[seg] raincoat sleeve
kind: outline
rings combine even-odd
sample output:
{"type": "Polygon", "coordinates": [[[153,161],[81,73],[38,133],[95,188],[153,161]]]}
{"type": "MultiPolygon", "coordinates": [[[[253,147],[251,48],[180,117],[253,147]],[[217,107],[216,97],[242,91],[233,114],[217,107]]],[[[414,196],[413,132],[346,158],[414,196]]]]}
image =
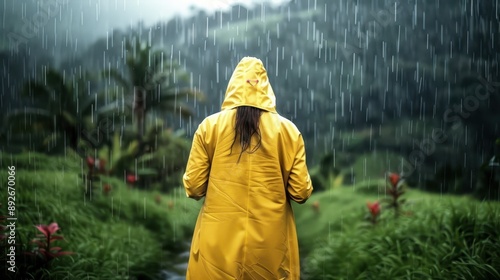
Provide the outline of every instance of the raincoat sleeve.
{"type": "Polygon", "coordinates": [[[205,196],[207,188],[211,164],[207,145],[204,138],[205,134],[205,129],[202,122],[195,133],[185,173],[183,177],[183,182],[187,197],[189,197],[198,200],[205,196]]]}
{"type": "Polygon", "coordinates": [[[306,163],[305,147],[303,139],[301,135],[299,135],[298,144],[296,151],[296,153],[291,171],[289,175],[287,190],[290,198],[300,204],[304,203],[310,196],[313,190],[312,183],[308,171],[306,163]]]}

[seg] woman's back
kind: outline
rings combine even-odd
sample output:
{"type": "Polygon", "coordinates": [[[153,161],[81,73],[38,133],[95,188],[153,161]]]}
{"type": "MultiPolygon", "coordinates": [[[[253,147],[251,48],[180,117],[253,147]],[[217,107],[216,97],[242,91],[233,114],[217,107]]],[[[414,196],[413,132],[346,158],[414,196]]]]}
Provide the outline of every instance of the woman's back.
{"type": "MultiPolygon", "coordinates": [[[[240,87],[234,86],[236,74],[233,74],[221,112],[208,117],[201,123],[194,136],[193,145],[184,178],[187,196],[198,199],[206,196],[195,227],[188,269],[188,279],[298,279],[300,274],[297,239],[290,199],[302,203],[311,195],[312,187],[306,167],[304,144],[300,133],[293,123],[281,117],[275,110],[273,99],[271,111],[263,105],[267,100],[261,96],[249,101],[239,94],[252,94],[251,89],[261,83],[267,83],[267,75],[258,68],[254,82],[244,90],[240,87]],[[237,111],[247,110],[247,106],[262,112],[259,119],[257,132],[253,134],[246,150],[242,151],[241,138],[235,131],[237,111]]],[[[235,71],[242,70],[248,76],[249,69],[255,69],[255,65],[245,65],[242,60],[235,71]]],[[[274,98],[270,84],[266,90],[256,89],[257,94],[272,94],[270,99],[274,98]]]]}

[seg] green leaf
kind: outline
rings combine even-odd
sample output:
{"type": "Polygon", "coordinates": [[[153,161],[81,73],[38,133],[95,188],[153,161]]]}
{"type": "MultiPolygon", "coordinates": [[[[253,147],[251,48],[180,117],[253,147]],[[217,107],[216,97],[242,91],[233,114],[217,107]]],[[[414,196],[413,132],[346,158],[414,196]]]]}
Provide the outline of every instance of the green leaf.
{"type": "Polygon", "coordinates": [[[65,110],[63,110],[61,114],[63,119],[70,125],[75,127],[77,125],[77,121],[74,115],[65,110]]]}
{"type": "Polygon", "coordinates": [[[142,176],[156,176],[158,173],[155,169],[151,168],[142,168],[137,170],[137,175],[142,176]]]}
{"type": "Polygon", "coordinates": [[[119,72],[115,69],[110,69],[110,70],[102,72],[102,77],[105,77],[103,78],[108,79],[108,83],[111,79],[117,82],[126,89],[129,90],[131,90],[131,86],[132,87],[127,79],[119,72]]]}
{"type": "Polygon", "coordinates": [[[130,142],[128,148],[127,147],[127,152],[129,155],[133,155],[137,154],[139,147],[139,142],[136,140],[130,142]]]}

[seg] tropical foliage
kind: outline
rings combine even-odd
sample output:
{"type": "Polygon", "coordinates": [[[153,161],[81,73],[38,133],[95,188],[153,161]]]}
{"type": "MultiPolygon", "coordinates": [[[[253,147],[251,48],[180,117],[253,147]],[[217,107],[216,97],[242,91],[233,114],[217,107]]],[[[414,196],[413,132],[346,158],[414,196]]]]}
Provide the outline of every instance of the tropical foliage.
{"type": "MultiPolygon", "coordinates": [[[[498,203],[465,202],[461,199],[441,198],[437,197],[420,201],[414,196],[411,216],[404,216],[395,221],[392,216],[379,222],[376,227],[365,228],[357,226],[350,220],[355,217],[344,216],[344,226],[339,230],[333,231],[320,241],[313,252],[309,254],[304,265],[305,269],[303,279],[400,279],[404,278],[433,279],[496,279],[500,277],[500,234],[498,233],[500,210],[498,203]]],[[[335,224],[342,218],[340,214],[330,218],[330,224],[335,224]]],[[[331,200],[332,208],[337,208],[335,201],[331,200]]]]}
{"type": "MultiPolygon", "coordinates": [[[[186,199],[178,187],[195,127],[204,117],[219,110],[232,68],[243,55],[257,56],[264,61],[277,98],[277,111],[297,125],[304,138],[315,193],[307,204],[295,208],[305,279],[398,278],[452,279],[469,278],[500,279],[499,255],[500,145],[498,134],[500,91],[498,6],[495,1],[366,1],[294,0],[275,6],[265,3],[252,7],[238,5],[213,13],[197,11],[187,18],[177,18],[150,26],[139,24],[123,30],[114,30],[96,41],[72,40],[87,31],[69,16],[73,4],[64,5],[54,25],[23,41],[14,53],[9,40],[0,41],[1,128],[0,133],[0,168],[14,164],[19,171],[19,194],[18,263],[27,274],[17,276],[23,279],[92,278],[155,279],[167,261],[186,249],[178,245],[188,243],[199,205],[186,199]],[[56,227],[46,223],[55,222],[65,240],[52,240],[56,227]],[[32,240],[38,233],[37,224],[52,237],[32,240]]],[[[22,34],[26,17],[42,8],[37,1],[6,1],[0,7],[5,17],[3,27],[7,35],[22,34]]],[[[5,223],[5,205],[1,205],[0,220],[5,223]]],[[[6,249],[5,235],[0,235],[1,249],[6,249]]],[[[88,18],[89,11],[81,7],[81,18],[88,18]]]]}
{"type": "MultiPolygon", "coordinates": [[[[0,167],[12,164],[21,167],[16,175],[16,183],[24,188],[17,192],[16,201],[18,223],[16,225],[16,276],[9,279],[59,279],[63,278],[80,279],[86,278],[127,279],[137,278],[146,279],[160,279],[160,269],[167,269],[176,255],[186,249],[183,241],[191,232],[199,207],[196,203],[182,200],[179,192],[167,195],[157,192],[145,191],[128,187],[124,181],[113,177],[100,175],[100,183],[95,185],[96,190],[91,197],[84,196],[85,182],[80,176],[81,166],[87,162],[79,162],[81,156],[69,151],[66,157],[57,157],[34,153],[10,157],[1,154],[0,167]],[[161,201],[157,203],[157,196],[161,196],[161,201]],[[55,221],[47,225],[47,221],[55,221]]],[[[0,258],[2,271],[6,271],[6,254],[2,254],[0,258]]],[[[6,208],[3,204],[0,213],[6,214],[6,208]]],[[[0,174],[0,180],[6,180],[6,174],[0,174]]]]}
{"type": "Polygon", "coordinates": [[[25,107],[10,111],[4,119],[3,133],[13,148],[21,148],[39,151],[60,152],[68,147],[77,151],[80,140],[86,135],[80,132],[89,129],[96,120],[97,112],[96,105],[103,97],[96,92],[95,82],[89,74],[84,74],[80,76],[67,77],[64,73],[60,73],[53,69],[49,69],[43,72],[41,79],[27,82],[22,92],[22,98],[25,107]]]}

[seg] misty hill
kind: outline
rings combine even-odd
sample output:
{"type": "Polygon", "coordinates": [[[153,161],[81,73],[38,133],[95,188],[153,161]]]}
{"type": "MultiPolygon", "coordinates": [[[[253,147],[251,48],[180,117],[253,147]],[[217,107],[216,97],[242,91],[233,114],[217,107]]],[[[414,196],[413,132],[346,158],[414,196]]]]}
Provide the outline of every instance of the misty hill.
{"type": "MultiPolygon", "coordinates": [[[[498,90],[499,72],[499,6],[493,1],[463,1],[459,2],[402,0],[398,1],[358,1],[294,0],[278,7],[263,4],[248,8],[236,4],[227,12],[208,13],[201,11],[188,18],[177,18],[150,26],[138,25],[125,30],[116,30],[93,42],[79,42],[68,40],[67,46],[52,46],[52,37],[64,38],[64,31],[48,32],[44,39],[30,41],[33,47],[14,55],[3,52],[2,61],[8,71],[2,74],[2,90],[14,96],[18,88],[14,82],[37,75],[35,69],[49,65],[58,67],[68,73],[77,73],[83,69],[99,72],[124,67],[124,41],[135,37],[152,45],[188,73],[187,84],[208,94],[205,103],[191,103],[196,116],[190,120],[174,122],[192,129],[204,117],[219,110],[226,86],[235,65],[244,56],[257,56],[265,62],[276,95],[279,112],[296,123],[305,137],[311,163],[319,163],[324,155],[334,155],[332,165],[346,173],[361,155],[399,154],[399,161],[386,165],[392,169],[406,170],[415,184],[435,184],[442,179],[446,184],[434,188],[468,190],[479,175],[479,167],[490,159],[494,152],[494,142],[499,134],[500,115],[493,104],[499,104],[498,90]]],[[[93,32],[95,26],[89,23],[82,32],[93,32]]]]}

